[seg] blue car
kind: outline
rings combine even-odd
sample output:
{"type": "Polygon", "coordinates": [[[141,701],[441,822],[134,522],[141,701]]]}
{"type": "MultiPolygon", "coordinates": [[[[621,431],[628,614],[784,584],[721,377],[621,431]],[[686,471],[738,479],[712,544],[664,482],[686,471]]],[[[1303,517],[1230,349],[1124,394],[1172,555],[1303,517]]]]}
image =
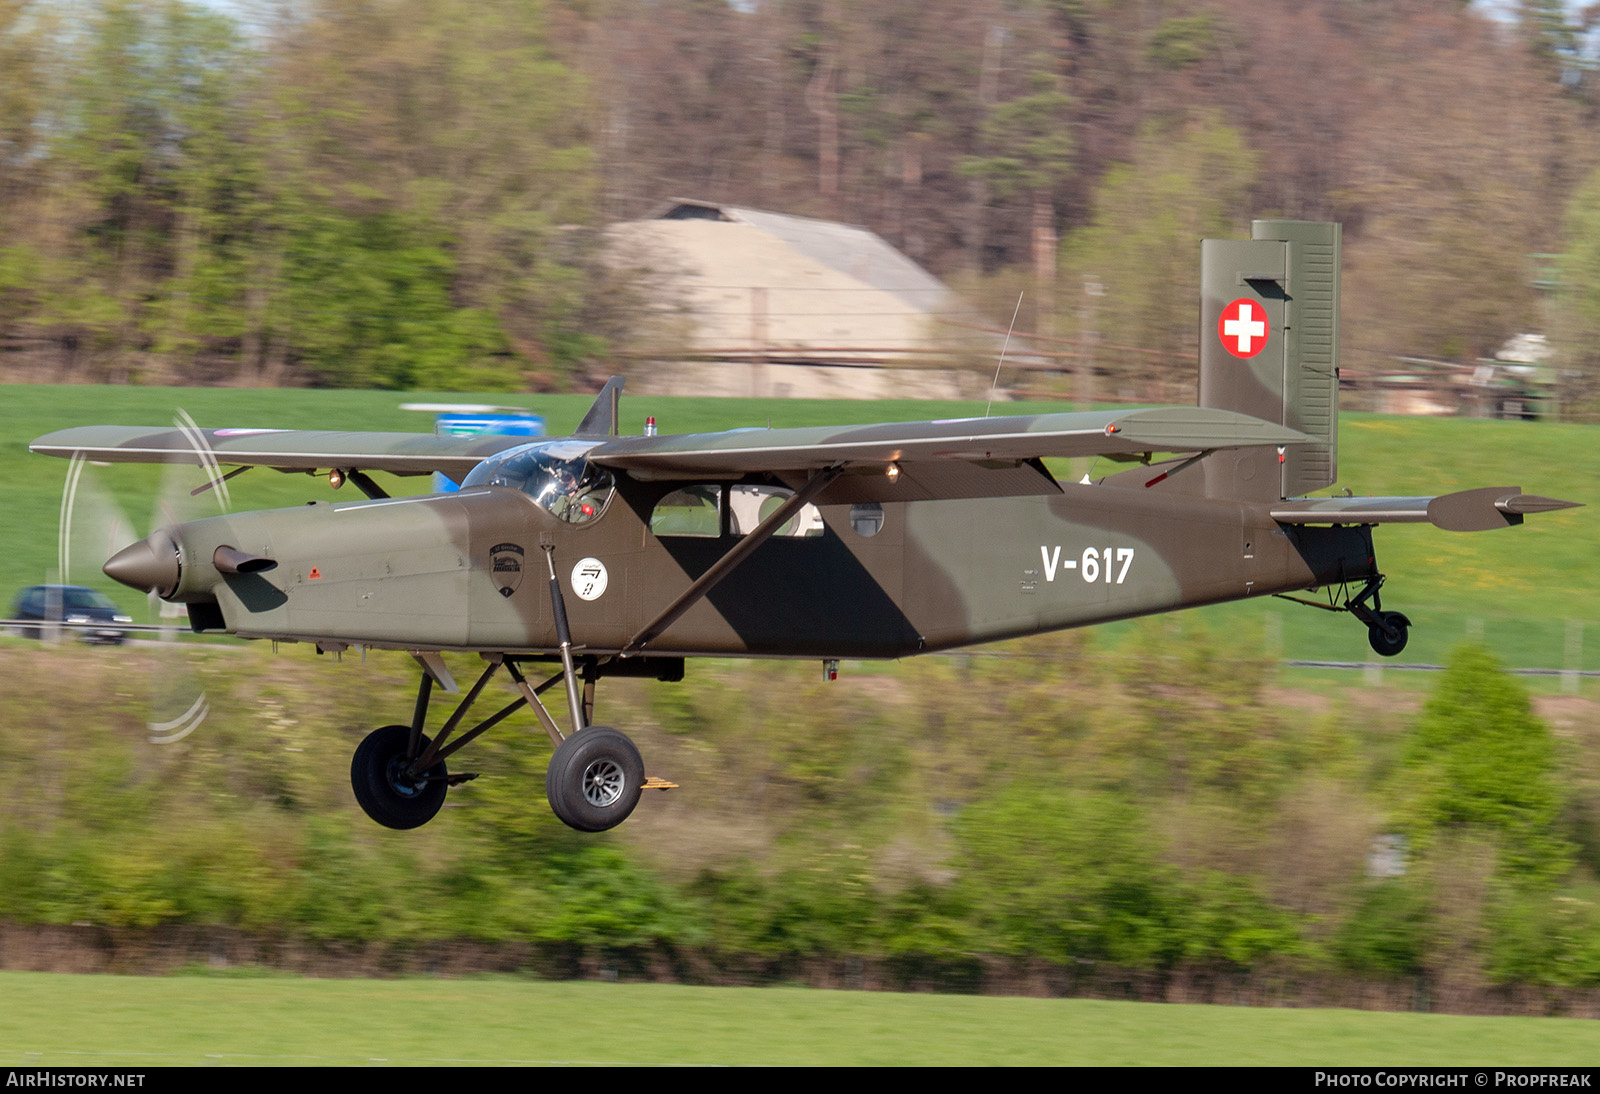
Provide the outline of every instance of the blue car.
{"type": "Polygon", "coordinates": [[[65,585],[34,585],[20,591],[13,605],[11,618],[20,624],[14,630],[23,637],[42,638],[46,624],[56,624],[88,643],[121,645],[133,620],[102,593],[88,587],[65,585]]]}

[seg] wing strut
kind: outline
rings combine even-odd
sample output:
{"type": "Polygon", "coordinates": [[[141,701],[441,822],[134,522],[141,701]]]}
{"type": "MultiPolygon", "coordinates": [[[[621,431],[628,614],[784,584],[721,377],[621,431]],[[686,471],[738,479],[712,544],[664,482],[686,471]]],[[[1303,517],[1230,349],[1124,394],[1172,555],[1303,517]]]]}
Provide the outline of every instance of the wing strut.
{"type": "Polygon", "coordinates": [[[620,656],[627,657],[636,653],[668,628],[773,534],[800,509],[818,495],[842,473],[843,467],[837,465],[820,471],[718,560],[623,646],[620,656]]]}
{"type": "Polygon", "coordinates": [[[250,465],[243,465],[206,482],[202,485],[190,490],[190,496],[196,497],[205,492],[215,488],[250,469],[250,465]]]}

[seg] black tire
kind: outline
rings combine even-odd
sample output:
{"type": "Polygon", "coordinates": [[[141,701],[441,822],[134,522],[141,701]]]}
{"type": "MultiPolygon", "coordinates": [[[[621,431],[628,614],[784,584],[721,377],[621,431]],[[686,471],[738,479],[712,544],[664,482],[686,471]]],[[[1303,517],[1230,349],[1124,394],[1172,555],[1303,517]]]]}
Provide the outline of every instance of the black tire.
{"type": "MultiPolygon", "coordinates": [[[[406,752],[411,730],[407,725],[388,725],[373,731],[359,745],[352,760],[351,781],[356,800],[371,819],[388,828],[402,830],[417,828],[431,820],[441,808],[448,790],[446,764],[440,760],[418,780],[407,780],[403,773],[407,765],[406,752]]],[[[424,734],[420,747],[426,749],[431,741],[424,734]]]]}
{"type": "Polygon", "coordinates": [[[1410,622],[1406,616],[1397,612],[1377,612],[1378,623],[1369,627],[1369,644],[1373,650],[1381,656],[1392,657],[1402,652],[1407,645],[1410,622]]]}
{"type": "Polygon", "coordinates": [[[548,800],[555,815],[571,828],[586,832],[606,831],[626,820],[638,803],[644,779],[642,757],[627,735],[611,727],[591,726],[567,738],[556,749],[547,770],[546,787],[548,800]]]}

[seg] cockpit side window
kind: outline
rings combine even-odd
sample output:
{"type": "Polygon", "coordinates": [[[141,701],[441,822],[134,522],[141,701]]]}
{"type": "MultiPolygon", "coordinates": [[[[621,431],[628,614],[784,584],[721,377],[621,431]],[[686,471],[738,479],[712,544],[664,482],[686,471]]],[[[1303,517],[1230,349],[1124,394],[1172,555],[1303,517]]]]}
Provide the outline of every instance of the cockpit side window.
{"type": "Polygon", "coordinates": [[[614,479],[609,471],[590,462],[567,442],[544,442],[514,448],[486,459],[471,471],[462,482],[463,488],[482,486],[504,486],[519,490],[556,517],[569,523],[584,524],[596,519],[603,513],[615,490],[614,479]]]}

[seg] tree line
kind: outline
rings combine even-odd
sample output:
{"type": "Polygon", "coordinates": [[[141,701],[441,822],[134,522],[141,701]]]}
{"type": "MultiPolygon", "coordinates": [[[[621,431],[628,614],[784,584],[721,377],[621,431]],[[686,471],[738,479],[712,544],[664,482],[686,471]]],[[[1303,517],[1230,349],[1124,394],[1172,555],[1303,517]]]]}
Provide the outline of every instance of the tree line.
{"type": "Polygon", "coordinates": [[[310,3],[260,7],[248,28],[218,8],[173,0],[94,0],[64,5],[8,0],[0,8],[0,222],[0,288],[4,333],[47,350],[59,375],[116,382],[182,380],[407,388],[520,387],[534,377],[554,379],[597,353],[604,334],[604,277],[595,258],[595,164],[587,141],[581,79],[553,53],[539,7],[517,2],[310,3]]]}
{"type": "Polygon", "coordinates": [[[0,334],[13,377],[496,389],[570,385],[643,341],[652,314],[671,301],[671,283],[607,265],[603,228],[680,195],[864,224],[999,314],[1025,289],[1024,329],[1061,340],[1113,376],[1157,355],[1174,361],[1194,352],[1195,239],[1242,230],[1255,215],[1339,220],[1346,225],[1346,364],[1371,369],[1402,355],[1473,361],[1520,332],[1544,332],[1580,411],[1600,354],[1600,186],[1595,59],[1588,27],[1556,0],[1525,0],[1500,19],[1458,0],[1369,3],[1264,1],[1247,9],[1217,0],[677,0],[568,3],[498,0],[265,0],[222,8],[187,0],[0,0],[0,334]]]}

